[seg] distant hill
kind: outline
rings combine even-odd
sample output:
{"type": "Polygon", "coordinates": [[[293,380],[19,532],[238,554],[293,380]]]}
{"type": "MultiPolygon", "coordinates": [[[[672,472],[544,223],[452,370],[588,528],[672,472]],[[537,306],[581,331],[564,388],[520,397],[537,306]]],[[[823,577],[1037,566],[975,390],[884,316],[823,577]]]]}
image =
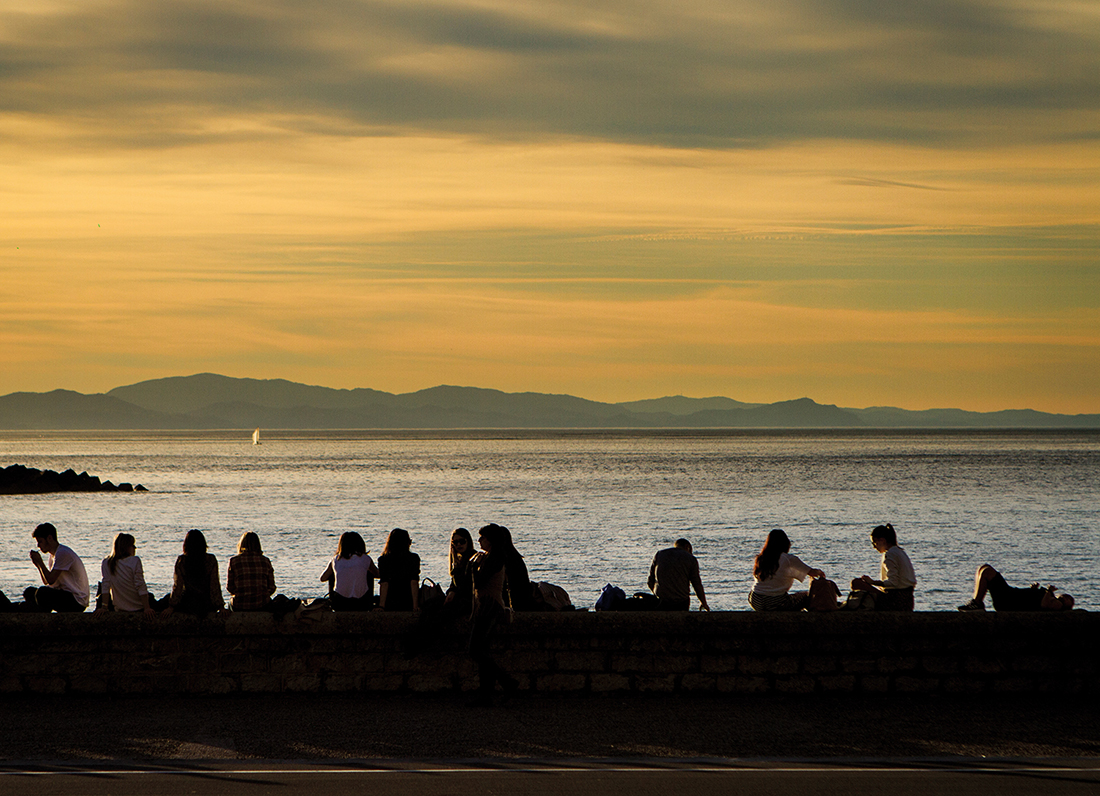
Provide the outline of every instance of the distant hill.
{"type": "Polygon", "coordinates": [[[140,382],[91,396],[61,389],[46,393],[14,393],[0,397],[0,429],[15,430],[245,429],[254,427],[297,429],[670,428],[1100,428],[1100,414],[1068,416],[1021,410],[981,413],[952,409],[912,411],[889,407],[855,409],[819,404],[808,398],[765,404],[746,403],[723,397],[697,398],[678,396],[611,404],[565,395],[504,392],[481,388],[442,386],[398,395],[371,389],[335,389],[280,380],[240,379],[206,373],[140,382]]]}

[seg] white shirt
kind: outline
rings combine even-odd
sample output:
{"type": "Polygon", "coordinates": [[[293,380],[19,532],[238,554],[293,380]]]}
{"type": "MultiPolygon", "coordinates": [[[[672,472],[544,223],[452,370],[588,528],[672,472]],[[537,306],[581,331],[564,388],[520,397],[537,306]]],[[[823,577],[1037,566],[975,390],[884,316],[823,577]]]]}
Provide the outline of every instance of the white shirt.
{"type": "Polygon", "coordinates": [[[780,556],[777,571],[763,581],[755,580],[752,591],[761,596],[777,596],[787,593],[795,580],[803,581],[811,568],[795,556],[784,552],[780,556]]]}
{"type": "Polygon", "coordinates": [[[335,576],[334,591],[342,596],[352,598],[360,598],[367,594],[371,584],[369,573],[374,564],[370,556],[365,555],[354,555],[349,558],[343,558],[338,555],[333,558],[331,565],[335,576]]]}
{"type": "Polygon", "coordinates": [[[914,587],[917,583],[913,566],[906,552],[899,546],[895,545],[884,552],[880,570],[880,579],[885,589],[900,589],[914,587]]]}
{"type": "Polygon", "coordinates": [[[106,598],[109,594],[115,610],[128,612],[141,611],[148,607],[147,597],[148,591],[144,577],[142,563],[138,556],[132,555],[116,561],[115,572],[111,573],[108,559],[103,559],[101,567],[101,598],[106,598]]]}
{"type": "Polygon", "coordinates": [[[77,603],[86,608],[89,602],[89,582],[85,568],[81,560],[72,549],[64,545],[58,545],[56,551],[49,556],[48,567],[50,571],[59,573],[58,579],[54,582],[53,587],[72,593],[77,603]]]}

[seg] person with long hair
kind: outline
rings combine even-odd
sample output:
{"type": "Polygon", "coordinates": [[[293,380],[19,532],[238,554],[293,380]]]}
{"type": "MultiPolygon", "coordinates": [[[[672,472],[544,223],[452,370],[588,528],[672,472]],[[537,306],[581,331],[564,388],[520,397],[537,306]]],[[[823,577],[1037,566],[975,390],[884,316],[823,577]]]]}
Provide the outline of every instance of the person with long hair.
{"type": "Polygon", "coordinates": [[[383,552],[379,557],[378,565],[379,577],[379,599],[378,610],[388,611],[419,612],[419,588],[421,563],[418,555],[410,551],[411,539],[407,530],[396,528],[390,532],[383,552]]]}
{"type": "Polygon", "coordinates": [[[230,559],[227,569],[227,578],[226,591],[231,595],[230,608],[234,611],[254,611],[267,609],[276,590],[273,568],[269,559],[263,555],[260,540],[255,532],[248,531],[241,535],[238,545],[238,554],[230,559]]]}
{"type": "Polygon", "coordinates": [[[96,601],[96,615],[109,611],[132,612],[142,612],[149,617],[155,614],[144,576],[141,559],[136,555],[136,541],[133,535],[124,532],[116,535],[113,544],[112,553],[102,561],[100,591],[96,601]]]}
{"type": "Polygon", "coordinates": [[[460,526],[451,533],[448,560],[448,567],[450,578],[450,584],[445,594],[445,610],[450,614],[457,616],[463,615],[468,616],[472,607],[473,593],[472,561],[476,554],[472,537],[468,529],[460,526]]]}
{"type": "Polygon", "coordinates": [[[328,582],[330,606],[336,611],[368,611],[374,607],[374,582],[379,572],[374,562],[367,552],[364,541],[359,533],[352,531],[341,534],[336,552],[319,579],[328,582]]]}
{"type": "Polygon", "coordinates": [[[174,566],[173,587],[168,599],[168,605],[161,613],[162,618],[170,616],[176,611],[201,617],[213,611],[225,611],[225,604],[221,589],[216,557],[207,552],[207,542],[201,530],[191,529],[185,536],[182,555],[178,556],[174,566]]]}
{"type": "Polygon", "coordinates": [[[491,706],[497,682],[501,684],[507,699],[518,689],[518,682],[506,672],[492,656],[490,646],[492,631],[508,610],[505,604],[505,591],[507,562],[515,550],[509,530],[497,524],[488,524],[479,530],[479,544],[483,552],[477,554],[473,560],[473,622],[468,651],[478,667],[479,685],[477,696],[471,704],[475,706],[491,706]]]}
{"type": "Polygon", "coordinates": [[[822,570],[810,567],[790,553],[790,540],[782,529],[774,529],[769,533],[765,544],[755,559],[753,572],[754,584],[747,600],[754,611],[772,611],[801,610],[807,607],[809,600],[809,592],[800,591],[793,594],[789,591],[795,580],[803,581],[807,575],[814,579],[825,577],[822,570]]]}

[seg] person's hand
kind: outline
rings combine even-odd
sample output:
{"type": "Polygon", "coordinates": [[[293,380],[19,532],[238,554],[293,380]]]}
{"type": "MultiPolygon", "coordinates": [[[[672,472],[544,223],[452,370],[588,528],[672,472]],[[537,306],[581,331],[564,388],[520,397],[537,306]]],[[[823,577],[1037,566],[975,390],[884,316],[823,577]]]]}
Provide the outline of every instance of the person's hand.
{"type": "Polygon", "coordinates": [[[809,576],[815,579],[822,578],[826,575],[822,570],[818,569],[810,569],[808,573],[809,576]]]}
{"type": "Polygon", "coordinates": [[[700,603],[700,610],[705,611],[709,612],[710,610],[709,606],[706,600],[701,600],[700,603]]]}
{"type": "Polygon", "coordinates": [[[152,617],[156,616],[156,611],[152,607],[148,606],[143,610],[143,615],[147,617],[152,617]]]}
{"type": "Polygon", "coordinates": [[[98,606],[92,613],[93,616],[101,616],[109,612],[107,608],[103,606],[98,606]]]}
{"type": "Polygon", "coordinates": [[[171,605],[162,611],[160,615],[161,618],[169,618],[174,613],[174,609],[171,605]]]}
{"type": "Polygon", "coordinates": [[[44,566],[43,560],[39,551],[35,550],[30,550],[30,559],[35,566],[40,568],[44,566]]]}

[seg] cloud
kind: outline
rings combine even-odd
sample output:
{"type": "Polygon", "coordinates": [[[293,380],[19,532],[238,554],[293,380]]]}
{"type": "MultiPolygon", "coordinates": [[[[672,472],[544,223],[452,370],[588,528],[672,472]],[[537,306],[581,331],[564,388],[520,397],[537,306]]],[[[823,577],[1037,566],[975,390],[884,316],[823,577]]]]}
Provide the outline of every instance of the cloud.
{"type": "Polygon", "coordinates": [[[1100,29],[1088,4],[937,0],[898,4],[863,0],[623,1],[594,4],[570,0],[460,0],[303,3],[295,0],[148,3],[141,0],[57,3],[35,12],[11,7],[0,14],[0,114],[52,124],[60,138],[126,146],[164,147],[224,138],[294,135],[304,130],[350,135],[429,133],[523,140],[569,137],[661,145],[732,148],[813,139],[903,140],[935,145],[1075,139],[1094,134],[1100,103],[1100,29]]]}

